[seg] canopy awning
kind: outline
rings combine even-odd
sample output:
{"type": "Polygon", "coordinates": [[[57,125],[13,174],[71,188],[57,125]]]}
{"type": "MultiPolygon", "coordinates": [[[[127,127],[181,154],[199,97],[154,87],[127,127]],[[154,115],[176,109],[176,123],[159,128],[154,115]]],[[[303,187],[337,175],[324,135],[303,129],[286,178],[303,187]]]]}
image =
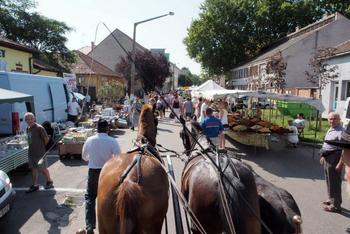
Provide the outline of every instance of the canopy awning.
{"type": "Polygon", "coordinates": [[[30,106],[30,111],[34,113],[35,113],[34,104],[34,97],[31,95],[14,91],[0,88],[0,104],[7,103],[26,102],[28,106],[29,104],[30,106]]]}
{"type": "Polygon", "coordinates": [[[261,91],[236,90],[229,90],[226,89],[222,90],[212,90],[202,91],[198,92],[198,96],[200,96],[207,99],[211,99],[214,100],[220,98],[232,97],[237,98],[247,96],[257,98],[263,98],[276,100],[292,102],[299,103],[305,103],[315,108],[321,112],[323,112],[325,109],[322,103],[319,99],[315,99],[310,97],[304,97],[285,94],[280,94],[271,92],[261,91]]]}

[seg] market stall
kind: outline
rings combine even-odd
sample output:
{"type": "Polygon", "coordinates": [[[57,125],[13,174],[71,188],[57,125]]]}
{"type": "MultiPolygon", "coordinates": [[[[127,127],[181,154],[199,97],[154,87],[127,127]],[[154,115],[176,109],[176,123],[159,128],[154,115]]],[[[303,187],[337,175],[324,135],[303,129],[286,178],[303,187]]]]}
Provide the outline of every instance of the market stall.
{"type": "MultiPolygon", "coordinates": [[[[28,162],[28,147],[26,135],[22,134],[23,135],[19,135],[13,136],[0,138],[0,169],[6,173],[28,162]]],[[[33,96],[26,94],[9,90],[3,89],[0,88],[0,104],[12,103],[21,102],[25,102],[28,109],[34,112],[34,101],[33,96]]]]}
{"type": "MultiPolygon", "coordinates": [[[[270,121],[264,120],[266,121],[261,120],[259,116],[257,116],[257,109],[253,111],[241,111],[230,113],[228,117],[229,127],[228,131],[226,133],[227,136],[236,141],[245,145],[248,145],[270,149],[272,145],[284,145],[288,135],[291,133],[289,129],[272,123],[269,117],[270,121]]],[[[250,97],[251,99],[264,98],[271,100],[299,103],[303,103],[311,106],[316,110],[321,112],[325,109],[320,101],[312,98],[304,97],[260,91],[232,90],[208,90],[199,92],[198,95],[204,98],[212,100],[225,99],[228,97],[237,98],[244,96],[250,97]]]]}
{"type": "Polygon", "coordinates": [[[88,137],[94,135],[96,132],[96,130],[92,128],[88,128],[80,127],[78,128],[69,128],[68,130],[62,138],[58,143],[58,151],[60,158],[64,158],[68,155],[75,156],[81,156],[83,146],[85,142],[88,137]]]}

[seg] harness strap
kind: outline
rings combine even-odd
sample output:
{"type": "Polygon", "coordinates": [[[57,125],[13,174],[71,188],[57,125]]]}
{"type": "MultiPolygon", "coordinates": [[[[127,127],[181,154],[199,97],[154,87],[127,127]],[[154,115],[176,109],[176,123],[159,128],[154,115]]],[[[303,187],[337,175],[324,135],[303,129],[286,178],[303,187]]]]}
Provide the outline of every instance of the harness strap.
{"type": "Polygon", "coordinates": [[[140,160],[142,155],[141,154],[137,154],[136,156],[130,165],[128,165],[128,166],[124,171],[122,175],[120,176],[119,181],[117,187],[119,187],[119,186],[125,179],[130,172],[131,170],[136,164],[137,162],[139,165],[140,160]]]}

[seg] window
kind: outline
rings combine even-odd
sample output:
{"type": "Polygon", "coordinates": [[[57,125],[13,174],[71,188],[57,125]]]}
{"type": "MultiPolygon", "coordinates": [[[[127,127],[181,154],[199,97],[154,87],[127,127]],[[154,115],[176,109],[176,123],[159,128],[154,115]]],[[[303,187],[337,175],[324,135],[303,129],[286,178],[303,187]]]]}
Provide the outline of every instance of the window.
{"type": "Polygon", "coordinates": [[[263,81],[265,80],[266,70],[266,64],[260,64],[259,67],[259,80],[263,81]]]}
{"type": "Polygon", "coordinates": [[[341,90],[341,100],[343,100],[343,101],[347,99],[349,96],[350,98],[350,80],[344,80],[346,81],[342,81],[341,90]]]}
{"type": "Polygon", "coordinates": [[[1,50],[0,48],[0,58],[3,57],[4,59],[5,55],[5,50],[1,50]]]}

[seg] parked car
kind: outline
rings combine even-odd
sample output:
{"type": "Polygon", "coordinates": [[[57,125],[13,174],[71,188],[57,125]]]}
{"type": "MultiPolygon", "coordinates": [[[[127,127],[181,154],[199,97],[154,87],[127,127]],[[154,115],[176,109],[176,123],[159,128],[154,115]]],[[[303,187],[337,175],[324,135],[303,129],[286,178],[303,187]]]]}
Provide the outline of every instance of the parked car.
{"type": "Polygon", "coordinates": [[[0,171],[0,218],[4,217],[10,210],[14,200],[15,194],[16,193],[12,187],[12,185],[9,178],[7,174],[1,170],[0,171]]]}
{"type": "MultiPolygon", "coordinates": [[[[248,107],[249,97],[250,96],[242,96],[244,97],[236,98],[236,102],[234,104],[232,108],[231,106],[232,110],[247,108],[248,107]]],[[[261,108],[266,109],[271,107],[269,102],[268,99],[264,98],[258,98],[258,102],[256,102],[256,97],[254,102],[253,100],[252,107],[253,108],[255,108],[257,103],[261,108]]]]}

